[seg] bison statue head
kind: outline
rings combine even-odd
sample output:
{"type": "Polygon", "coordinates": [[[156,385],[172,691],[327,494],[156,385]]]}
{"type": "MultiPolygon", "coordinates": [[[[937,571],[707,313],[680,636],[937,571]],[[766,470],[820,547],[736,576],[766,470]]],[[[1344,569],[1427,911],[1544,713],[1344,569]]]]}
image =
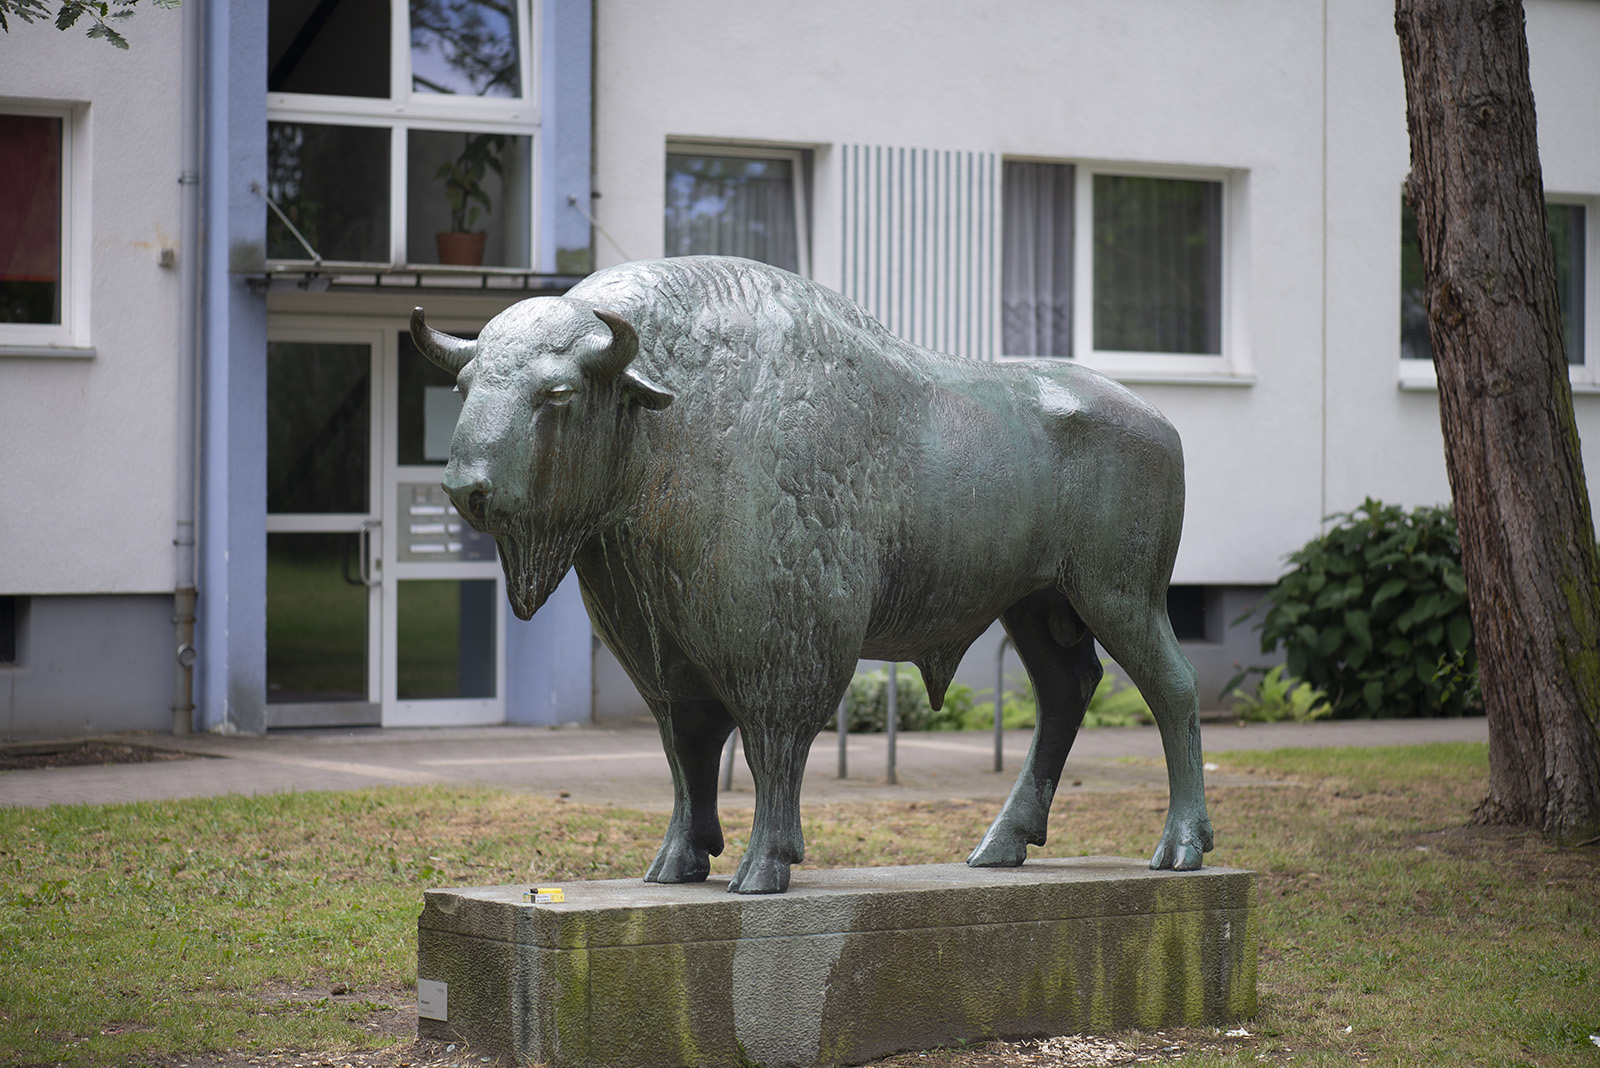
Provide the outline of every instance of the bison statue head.
{"type": "Polygon", "coordinates": [[[630,367],[640,345],[634,328],[620,316],[568,298],[543,297],[522,301],[493,318],[475,341],[456,338],[427,326],[421,307],[413,310],[409,327],[416,345],[432,362],[453,374],[464,399],[442,485],[469,524],[496,538],[514,611],[523,619],[531,618],[565,576],[582,544],[596,531],[616,503],[632,409],[665,409],[674,398],[630,367]]]}

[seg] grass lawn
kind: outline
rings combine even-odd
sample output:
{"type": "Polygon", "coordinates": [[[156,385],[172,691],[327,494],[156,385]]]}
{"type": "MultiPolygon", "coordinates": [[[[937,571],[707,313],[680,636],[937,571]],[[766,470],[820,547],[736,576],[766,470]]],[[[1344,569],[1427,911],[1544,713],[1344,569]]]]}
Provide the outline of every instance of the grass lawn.
{"type": "MultiPolygon", "coordinates": [[[[425,887],[641,876],[664,830],[665,816],[555,802],[502,791],[447,788],[385,788],[362,792],[0,811],[0,1064],[133,1065],[221,1052],[223,1064],[286,1049],[338,1064],[401,1038],[379,1022],[408,1017],[415,978],[415,925],[425,887]]],[[[1192,1063],[1596,1065],[1600,1030],[1600,846],[1560,852],[1531,834],[1464,828],[1486,787],[1485,746],[1441,746],[1211,755],[1225,770],[1264,773],[1283,785],[1211,790],[1217,847],[1207,862],[1259,871],[1261,895],[1260,1011],[1239,1040],[1191,1032],[1177,1048],[1192,1063]]],[[[808,867],[953,861],[964,857],[994,814],[989,804],[952,802],[807,806],[808,867]]],[[[1064,797],[1056,802],[1049,855],[1146,854],[1157,838],[1165,808],[1165,793],[1131,791],[1064,797]]],[[[889,1059],[896,1065],[1056,1064],[992,1046],[889,1059]]],[[[733,823],[716,873],[731,874],[749,829],[733,823]]]]}

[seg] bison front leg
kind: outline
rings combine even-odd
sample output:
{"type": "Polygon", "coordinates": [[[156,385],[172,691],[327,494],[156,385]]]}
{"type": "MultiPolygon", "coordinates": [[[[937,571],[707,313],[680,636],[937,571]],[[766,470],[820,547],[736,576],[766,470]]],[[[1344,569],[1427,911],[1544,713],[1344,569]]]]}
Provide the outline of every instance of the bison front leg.
{"type": "Polygon", "coordinates": [[[717,701],[653,703],[653,707],[674,781],[674,809],[663,843],[644,880],[653,882],[676,883],[704,881],[710,873],[710,857],[720,855],[724,846],[716,799],[720,753],[734,725],[723,705],[717,701]]]}
{"type": "Polygon", "coordinates": [[[780,893],[788,889],[791,866],[804,860],[804,842],[800,822],[799,797],[805,764],[817,730],[808,733],[751,725],[741,733],[755,788],[755,807],[750,844],[729,886],[729,892],[748,894],[780,893]]]}
{"type": "Polygon", "coordinates": [[[1049,811],[1066,759],[1103,670],[1094,655],[1094,644],[1063,597],[1050,593],[1035,595],[1004,613],[1003,622],[1035,687],[1037,714],[1033,740],[1014,786],[1002,810],[967,861],[973,867],[1009,867],[1024,864],[1029,844],[1041,846],[1046,842],[1049,811]],[[1063,646],[1057,635],[1077,638],[1073,645],[1063,646]],[[1053,632],[1049,622],[1053,613],[1059,621],[1053,632]]]}

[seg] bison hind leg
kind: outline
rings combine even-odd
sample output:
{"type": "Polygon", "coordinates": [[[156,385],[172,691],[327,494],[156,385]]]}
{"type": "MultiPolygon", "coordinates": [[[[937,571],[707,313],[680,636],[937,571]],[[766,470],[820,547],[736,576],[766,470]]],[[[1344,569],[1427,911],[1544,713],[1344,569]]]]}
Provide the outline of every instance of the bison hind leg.
{"type": "Polygon", "coordinates": [[[672,817],[660,848],[644,880],[669,884],[705,881],[710,874],[710,857],[720,854],[725,846],[716,804],[717,778],[723,746],[734,725],[723,704],[714,700],[652,703],[674,783],[674,804],[672,817]]]}
{"type": "Polygon", "coordinates": [[[1165,827],[1149,864],[1154,869],[1195,870],[1203,866],[1203,854],[1213,849],[1213,833],[1205,797],[1196,674],[1173,633],[1165,607],[1165,598],[1152,593],[1141,600],[1131,597],[1092,617],[1097,637],[1138,688],[1153,712],[1162,741],[1168,774],[1170,801],[1165,827]]]}
{"type": "Polygon", "coordinates": [[[1024,863],[1028,844],[1045,845],[1049,811],[1068,754],[1102,672],[1088,631],[1064,596],[1054,591],[1043,591],[1023,600],[1001,615],[1003,623],[1035,687],[1037,718],[1032,744],[1002,811],[969,857],[968,864],[975,867],[1011,867],[1024,863]]]}

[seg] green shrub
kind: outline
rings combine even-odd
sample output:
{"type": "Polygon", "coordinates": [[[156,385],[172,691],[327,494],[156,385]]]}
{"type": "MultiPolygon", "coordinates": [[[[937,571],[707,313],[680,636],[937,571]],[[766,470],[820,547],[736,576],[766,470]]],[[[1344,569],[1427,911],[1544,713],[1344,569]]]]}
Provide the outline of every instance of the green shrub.
{"type": "MultiPolygon", "coordinates": [[[[1091,698],[1082,723],[1082,727],[1131,726],[1154,722],[1154,717],[1138,689],[1132,685],[1116,688],[1118,676],[1109,669],[1112,661],[1102,658],[1102,666],[1106,669],[1091,698]]],[[[1008,729],[1031,727],[1036,723],[1036,700],[1031,680],[1025,676],[1020,690],[1007,690],[1002,699],[1002,725],[1008,729]]],[[[993,696],[985,696],[974,711],[974,723],[968,729],[993,728],[993,696]]]]}
{"type": "MultiPolygon", "coordinates": [[[[970,687],[955,681],[948,687],[943,708],[936,712],[931,709],[919,671],[909,664],[901,664],[897,671],[897,731],[985,730],[993,728],[993,690],[976,693],[970,687]]],[[[1098,684],[1082,723],[1084,727],[1136,725],[1153,722],[1153,715],[1136,686],[1116,687],[1117,676],[1108,669],[1098,684]]],[[[885,731],[888,689],[887,668],[857,674],[852,680],[846,698],[847,729],[852,733],[877,733],[885,731]]],[[[1036,702],[1031,680],[1024,676],[1021,689],[1007,689],[1002,696],[1002,724],[1005,729],[1031,728],[1036,724],[1036,702]]],[[[1109,666],[1112,661],[1103,658],[1102,666],[1109,666]]]]}
{"type": "Polygon", "coordinates": [[[1285,646],[1288,674],[1326,692],[1336,718],[1461,715],[1481,710],[1476,683],[1477,668],[1455,521],[1448,507],[1422,507],[1409,511],[1369,499],[1353,512],[1336,515],[1340,523],[1287,558],[1294,567],[1266,595],[1270,606],[1261,625],[1263,653],[1285,646]]]}
{"type": "MultiPolygon", "coordinates": [[[[906,731],[968,729],[968,722],[974,715],[973,689],[961,683],[952,683],[947,690],[943,707],[939,712],[932,711],[920,673],[912,664],[900,664],[897,670],[897,730],[906,731]]],[[[846,698],[847,730],[852,733],[877,733],[886,730],[888,686],[887,668],[880,668],[871,672],[859,673],[852,679],[846,698]]],[[[988,722],[992,724],[992,706],[988,712],[988,722]]],[[[975,715],[981,720],[983,712],[980,708],[975,715]]]]}
{"type": "Polygon", "coordinates": [[[1252,722],[1309,722],[1331,715],[1332,709],[1325,693],[1292,676],[1286,676],[1284,664],[1267,669],[1253,692],[1242,689],[1234,689],[1235,702],[1234,710],[1241,720],[1252,722]]]}

